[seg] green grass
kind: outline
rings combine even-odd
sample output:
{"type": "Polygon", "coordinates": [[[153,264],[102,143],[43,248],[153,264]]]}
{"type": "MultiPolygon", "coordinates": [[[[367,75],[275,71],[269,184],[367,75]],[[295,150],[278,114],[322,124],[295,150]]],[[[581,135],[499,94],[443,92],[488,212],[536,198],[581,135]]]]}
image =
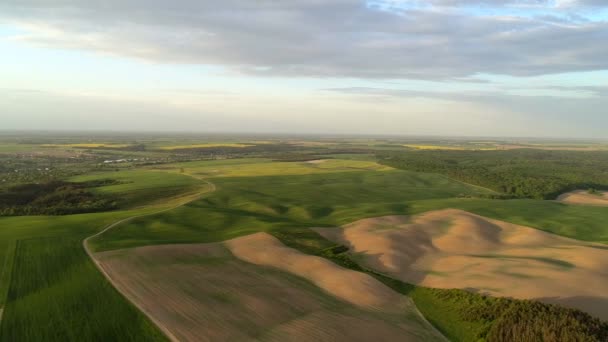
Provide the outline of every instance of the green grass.
{"type": "Polygon", "coordinates": [[[17,242],[14,271],[8,295],[8,300],[0,331],[0,341],[157,341],[166,339],[137,309],[126,302],[97,270],[80,245],[81,238],[58,237],[21,240],[17,242]]]}
{"type": "Polygon", "coordinates": [[[0,264],[12,265],[11,272],[4,273],[0,283],[1,294],[0,303],[6,303],[0,328],[0,341],[77,341],[138,340],[139,336],[152,340],[163,340],[162,335],[108,283],[91,262],[82,247],[82,239],[123,218],[158,211],[157,207],[137,210],[63,216],[33,216],[0,218],[0,246],[17,246],[15,254],[6,252],[0,255],[0,264]],[[102,315],[112,316],[104,322],[102,315]]]}
{"type": "Polygon", "coordinates": [[[224,177],[251,177],[274,176],[299,175],[339,172],[358,171],[380,171],[389,170],[392,168],[377,164],[374,160],[353,160],[330,159],[321,163],[299,162],[274,162],[269,159],[231,159],[225,160],[179,163],[150,167],[168,171],[179,172],[182,168],[185,173],[211,178],[224,177]]]}
{"type": "Polygon", "coordinates": [[[396,170],[379,172],[370,171],[281,176],[214,178],[213,182],[218,186],[218,191],[205,198],[173,211],[134,220],[111,231],[95,241],[94,245],[100,250],[105,250],[153,244],[220,241],[255,232],[281,228],[325,226],[342,225],[362,218],[396,214],[408,215],[444,208],[458,208],[489,217],[532,227],[581,240],[603,242],[608,242],[608,209],[597,207],[572,206],[550,201],[534,200],[500,200],[457,198],[461,194],[469,195],[484,194],[484,190],[453,181],[441,176],[396,170]]]}
{"type": "Polygon", "coordinates": [[[201,191],[208,189],[208,185],[190,176],[149,171],[125,171],[96,174],[78,178],[82,181],[114,177],[126,183],[99,188],[98,191],[112,191],[128,200],[149,204],[137,209],[101,213],[60,216],[28,216],[0,218],[0,249],[0,307],[5,304],[0,330],[0,341],[99,341],[122,340],[165,340],[164,335],[112,287],[93,265],[82,246],[83,239],[97,232],[108,225],[124,218],[156,212],[164,208],[169,208],[188,199],[195,190],[201,191]]]}
{"type": "Polygon", "coordinates": [[[14,257],[16,244],[16,240],[5,240],[0,245],[1,249],[3,252],[2,259],[0,259],[2,262],[0,270],[0,309],[4,306],[5,302],[8,292],[13,266],[14,257]]]}
{"type": "Polygon", "coordinates": [[[103,194],[107,194],[117,196],[120,200],[121,206],[125,208],[131,208],[158,202],[167,198],[181,195],[186,192],[195,192],[200,191],[204,183],[197,179],[187,175],[176,173],[162,172],[146,170],[130,170],[126,171],[113,171],[96,173],[73,177],[68,181],[77,182],[84,182],[107,179],[112,179],[121,183],[90,189],[93,191],[103,194]]]}
{"type": "Polygon", "coordinates": [[[465,316],[463,311],[476,304],[482,303],[488,298],[479,295],[457,290],[434,289],[416,286],[409,284],[387,277],[378,274],[374,274],[375,277],[396,291],[406,295],[410,297],[427,320],[451,341],[477,341],[484,340],[483,336],[487,333],[493,322],[489,320],[479,319],[470,319],[465,316]]]}
{"type": "Polygon", "coordinates": [[[183,145],[163,146],[158,149],[165,150],[170,150],[191,149],[203,148],[224,147],[233,147],[242,148],[251,146],[255,146],[251,144],[235,143],[205,143],[201,144],[187,144],[183,145]]]}
{"type": "Polygon", "coordinates": [[[255,232],[277,228],[331,226],[345,223],[364,217],[385,215],[395,213],[407,213],[408,207],[407,201],[422,198],[430,199],[457,196],[462,193],[475,194],[483,191],[443,177],[403,171],[362,171],[356,172],[325,173],[293,176],[273,176],[240,178],[234,177],[216,178],[212,181],[218,186],[218,190],[209,196],[172,211],[133,220],[105,234],[92,242],[99,251],[152,244],[220,241],[255,232]]]}
{"type": "Polygon", "coordinates": [[[21,152],[19,153],[31,152],[42,149],[39,146],[35,145],[24,144],[6,143],[0,143],[0,153],[12,153],[21,152]]]}

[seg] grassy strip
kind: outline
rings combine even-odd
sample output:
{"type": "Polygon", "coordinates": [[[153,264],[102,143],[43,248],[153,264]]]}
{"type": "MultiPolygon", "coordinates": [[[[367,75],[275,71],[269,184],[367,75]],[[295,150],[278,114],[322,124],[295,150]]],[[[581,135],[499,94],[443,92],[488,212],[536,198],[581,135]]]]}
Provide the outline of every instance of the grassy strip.
{"type": "Polygon", "coordinates": [[[81,246],[82,237],[57,237],[20,240],[17,244],[13,269],[18,271],[13,273],[3,320],[0,327],[0,341],[165,341],[165,337],[149,320],[134,307],[122,298],[112,286],[97,270],[85,253],[81,246]]]}
{"type": "Polygon", "coordinates": [[[608,323],[599,320],[581,311],[533,301],[490,297],[456,289],[437,289],[421,287],[399,281],[361,266],[350,257],[345,246],[335,245],[310,229],[299,228],[288,230],[275,230],[269,231],[286,245],[306,253],[324,257],[344,267],[369,274],[395,290],[412,298],[423,315],[439,330],[452,341],[579,341],[608,341],[608,323]]]}
{"type": "Polygon", "coordinates": [[[2,262],[3,266],[0,272],[0,309],[4,306],[8,291],[11,275],[12,270],[15,251],[16,241],[10,240],[3,246],[5,250],[4,257],[2,262]]]}

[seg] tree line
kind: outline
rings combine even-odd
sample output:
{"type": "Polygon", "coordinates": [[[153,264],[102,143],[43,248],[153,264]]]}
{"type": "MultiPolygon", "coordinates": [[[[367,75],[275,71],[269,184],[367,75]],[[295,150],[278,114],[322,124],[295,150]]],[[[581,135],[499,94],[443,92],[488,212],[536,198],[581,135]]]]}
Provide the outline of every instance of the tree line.
{"type": "Polygon", "coordinates": [[[378,153],[377,157],[382,164],[401,169],[442,174],[454,179],[488,188],[514,198],[554,199],[561,193],[577,189],[608,189],[608,151],[557,151],[522,149],[501,151],[428,151],[394,151],[378,153]]]}
{"type": "Polygon", "coordinates": [[[0,191],[0,216],[41,215],[62,215],[91,212],[96,212],[112,210],[118,208],[118,200],[110,196],[98,194],[91,191],[89,188],[112,184],[116,181],[110,180],[104,180],[82,183],[72,183],[58,180],[48,181],[49,182],[23,184],[10,187],[0,191]]]}

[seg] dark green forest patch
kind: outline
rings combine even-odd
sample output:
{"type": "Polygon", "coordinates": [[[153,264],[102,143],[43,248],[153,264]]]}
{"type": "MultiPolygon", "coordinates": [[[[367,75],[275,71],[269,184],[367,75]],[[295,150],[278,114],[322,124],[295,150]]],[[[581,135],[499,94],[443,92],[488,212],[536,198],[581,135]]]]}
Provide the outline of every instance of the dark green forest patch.
{"type": "Polygon", "coordinates": [[[555,151],[524,149],[517,150],[471,151],[443,150],[439,151],[422,150],[399,152],[385,152],[378,154],[379,162],[392,167],[414,171],[438,173],[454,179],[488,188],[506,195],[503,197],[520,198],[555,199],[559,194],[578,189],[608,189],[608,151],[555,151]]]}
{"type": "Polygon", "coordinates": [[[81,213],[106,211],[118,208],[117,199],[112,196],[99,194],[90,191],[91,188],[117,184],[117,181],[109,179],[102,179],[83,183],[74,183],[56,180],[43,183],[32,183],[13,186],[0,191],[0,216],[41,215],[63,215],[81,213]]]}

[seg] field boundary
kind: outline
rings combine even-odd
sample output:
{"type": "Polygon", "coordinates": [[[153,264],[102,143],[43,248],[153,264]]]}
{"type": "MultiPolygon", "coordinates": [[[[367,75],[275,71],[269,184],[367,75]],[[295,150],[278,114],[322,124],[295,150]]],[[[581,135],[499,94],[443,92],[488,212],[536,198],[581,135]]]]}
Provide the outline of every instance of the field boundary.
{"type": "MultiPolygon", "coordinates": [[[[131,301],[127,295],[113,284],[112,279],[95,256],[89,245],[89,241],[124,223],[137,218],[158,214],[179,208],[199,199],[202,195],[214,192],[218,189],[215,184],[207,180],[201,180],[205,183],[210,186],[210,188],[199,193],[191,199],[177,205],[157,211],[149,213],[136,215],[119,220],[107,226],[100,231],[84,239],[82,244],[85,251],[96,267],[117,291],[132,305],[142,312],[172,341],[179,341],[176,336],[171,333],[164,325],[153,317],[145,308],[138,306],[135,302],[131,301]]],[[[2,312],[0,308],[0,320],[1,318],[2,312]]]]}

